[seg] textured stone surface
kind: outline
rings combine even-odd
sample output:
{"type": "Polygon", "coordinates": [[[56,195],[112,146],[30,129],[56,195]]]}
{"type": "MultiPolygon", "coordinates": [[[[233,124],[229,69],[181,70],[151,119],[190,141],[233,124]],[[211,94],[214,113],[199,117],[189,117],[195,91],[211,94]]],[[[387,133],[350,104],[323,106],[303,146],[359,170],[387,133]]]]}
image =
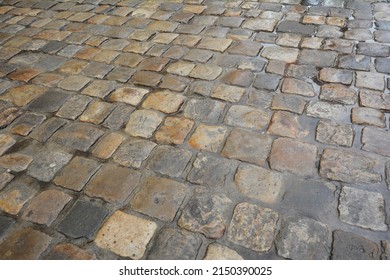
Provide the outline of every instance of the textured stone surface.
{"type": "Polygon", "coordinates": [[[329,232],[325,225],[315,220],[305,217],[295,218],[297,217],[293,217],[284,220],[276,240],[276,246],[279,254],[286,258],[292,259],[311,260],[328,259],[330,255],[330,244],[331,240],[329,232]]]}
{"type": "Polygon", "coordinates": [[[55,246],[49,254],[45,259],[50,260],[96,260],[96,255],[93,253],[91,253],[80,248],[72,244],[67,243],[63,243],[55,246]]]}
{"type": "Polygon", "coordinates": [[[154,148],[155,148],[156,144],[152,142],[144,140],[132,138],[124,143],[118,148],[113,157],[115,161],[124,166],[129,167],[135,167],[137,168],[141,166],[144,161],[149,155],[154,148]]]}
{"type": "Polygon", "coordinates": [[[389,137],[388,139],[389,133],[389,132],[385,130],[378,129],[369,127],[367,127],[363,129],[362,136],[362,141],[363,145],[362,149],[368,151],[387,156],[390,156],[389,137]]]}
{"type": "Polygon", "coordinates": [[[386,218],[384,202],[383,196],[379,193],[362,190],[355,188],[344,186],[340,195],[340,202],[338,207],[340,214],[340,219],[346,223],[378,231],[385,231],[389,228],[385,223],[386,218]]]}
{"type": "Polygon", "coordinates": [[[207,260],[243,260],[243,258],[235,251],[223,245],[221,245],[217,243],[213,243],[208,246],[206,254],[204,258],[202,259],[207,260]]]}
{"type": "Polygon", "coordinates": [[[259,251],[261,252],[270,250],[272,246],[276,229],[276,224],[279,218],[278,213],[268,208],[264,208],[253,204],[246,203],[242,203],[235,206],[233,217],[228,232],[228,239],[232,242],[255,251],[259,251]]]}
{"type": "Polygon", "coordinates": [[[184,184],[165,178],[147,177],[141,187],[140,191],[135,195],[130,204],[133,209],[137,211],[164,221],[172,221],[174,218],[188,191],[188,189],[184,184]]]}
{"type": "Polygon", "coordinates": [[[366,156],[362,154],[348,151],[341,151],[329,149],[325,149],[322,155],[320,163],[320,176],[327,178],[346,182],[367,183],[372,183],[381,181],[381,175],[375,171],[374,166],[379,163],[373,158],[366,156]]]}
{"type": "Polygon", "coordinates": [[[29,228],[22,228],[16,232],[12,235],[8,236],[0,245],[0,259],[5,260],[37,260],[40,256],[48,247],[52,240],[51,237],[39,231],[29,228]]]}
{"type": "Polygon", "coordinates": [[[225,123],[232,126],[237,126],[257,130],[264,128],[268,123],[271,117],[271,115],[268,111],[262,110],[257,109],[253,107],[240,105],[234,105],[230,107],[230,108],[225,118],[225,123]]]}
{"type": "Polygon", "coordinates": [[[202,124],[200,124],[195,131],[189,140],[189,145],[196,149],[213,152],[218,152],[221,148],[223,142],[227,134],[227,128],[222,126],[209,126],[202,124]]]}
{"type": "Polygon", "coordinates": [[[202,243],[201,239],[197,236],[184,231],[174,229],[170,228],[165,228],[159,233],[155,243],[155,245],[150,252],[147,259],[152,260],[175,260],[179,259],[184,260],[192,260],[196,258],[198,249],[199,249],[202,243]]]}
{"type": "Polygon", "coordinates": [[[133,259],[141,259],[150,240],[157,229],[157,225],[153,222],[133,215],[127,214],[121,211],[116,211],[106,222],[99,231],[95,240],[96,245],[102,248],[107,249],[123,257],[129,257],[133,259]]]}
{"type": "Polygon", "coordinates": [[[301,125],[297,115],[287,112],[282,112],[278,111],[273,114],[268,128],[267,133],[274,135],[282,136],[292,138],[302,138],[306,137],[309,133],[309,131],[303,127],[301,125]]]}
{"type": "Polygon", "coordinates": [[[335,260],[379,260],[379,250],[378,245],[371,241],[361,236],[352,233],[341,231],[336,231],[333,233],[334,243],[332,253],[332,259],[335,260]]]}
{"type": "Polygon", "coordinates": [[[207,238],[217,239],[222,237],[226,229],[227,221],[227,214],[229,206],[232,203],[230,199],[224,195],[215,195],[207,191],[203,191],[197,193],[192,197],[183,210],[182,214],[178,222],[178,225],[183,228],[195,232],[203,233],[207,238]]]}
{"type": "Polygon", "coordinates": [[[137,110],[132,113],[128,122],[126,126],[125,131],[132,136],[137,136],[145,138],[150,138],[163,120],[163,114],[155,111],[149,110],[137,110]]]}
{"type": "Polygon", "coordinates": [[[352,146],[354,138],[354,133],[353,129],[351,125],[337,125],[327,122],[323,121],[319,121],[316,132],[316,140],[322,143],[350,147],[352,146]]]}

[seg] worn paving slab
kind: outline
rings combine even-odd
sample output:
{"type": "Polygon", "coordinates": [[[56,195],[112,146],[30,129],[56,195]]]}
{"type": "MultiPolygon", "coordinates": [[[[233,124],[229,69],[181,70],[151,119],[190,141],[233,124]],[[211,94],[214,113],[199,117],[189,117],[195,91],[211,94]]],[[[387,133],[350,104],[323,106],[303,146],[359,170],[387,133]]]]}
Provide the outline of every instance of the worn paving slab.
{"type": "Polygon", "coordinates": [[[388,259],[390,234],[390,123],[390,4],[384,0],[178,0],[114,1],[76,0],[46,1],[2,0],[0,4],[0,259],[364,259],[388,259]]]}

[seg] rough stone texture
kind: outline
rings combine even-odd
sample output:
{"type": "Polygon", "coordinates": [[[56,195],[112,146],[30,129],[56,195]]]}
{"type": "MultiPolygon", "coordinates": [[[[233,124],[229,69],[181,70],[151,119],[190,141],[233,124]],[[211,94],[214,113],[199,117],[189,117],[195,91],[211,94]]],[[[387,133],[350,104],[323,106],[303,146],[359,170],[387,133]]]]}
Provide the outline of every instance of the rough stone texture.
{"type": "Polygon", "coordinates": [[[208,246],[206,254],[203,260],[243,260],[243,258],[235,251],[223,245],[221,245],[217,243],[213,243],[208,246]]]}
{"type": "Polygon", "coordinates": [[[320,168],[319,172],[321,176],[328,179],[353,183],[371,183],[380,182],[382,178],[380,174],[376,172],[374,168],[378,163],[374,158],[358,153],[349,151],[345,151],[329,149],[325,149],[322,155],[320,163],[320,168]]]}
{"type": "Polygon", "coordinates": [[[384,78],[383,74],[382,74],[367,72],[356,71],[356,80],[355,84],[357,88],[358,87],[376,90],[383,90],[385,87],[384,78]]]}
{"type": "Polygon", "coordinates": [[[143,103],[143,107],[146,108],[154,109],[162,112],[168,114],[174,113],[178,111],[185,100],[184,96],[180,94],[173,93],[169,91],[163,91],[159,92],[155,92],[151,94],[148,95],[148,96],[143,103]]]}
{"type": "Polygon", "coordinates": [[[343,222],[376,231],[387,231],[388,227],[385,222],[386,218],[385,208],[383,196],[379,193],[362,190],[356,188],[344,186],[341,191],[338,209],[340,214],[340,218],[343,222]]]}
{"type": "Polygon", "coordinates": [[[304,49],[303,51],[302,49],[298,62],[300,64],[306,64],[313,65],[317,67],[330,67],[334,65],[337,56],[336,52],[329,51],[309,50],[304,49]]]}
{"type": "Polygon", "coordinates": [[[335,260],[379,260],[379,249],[377,244],[361,236],[352,233],[341,231],[335,231],[333,234],[334,244],[333,242],[332,259],[335,260]]]}
{"type": "Polygon", "coordinates": [[[363,129],[362,136],[363,150],[376,153],[387,156],[390,156],[390,145],[389,132],[385,130],[377,129],[369,127],[367,127],[363,129]]]}
{"type": "Polygon", "coordinates": [[[260,165],[264,164],[268,156],[271,147],[272,139],[268,136],[245,130],[237,128],[232,130],[221,153],[222,156],[236,159],[260,165]],[[242,145],[243,142],[246,145],[242,145]]]}
{"type": "Polygon", "coordinates": [[[40,256],[48,247],[52,240],[51,237],[39,231],[29,228],[22,228],[17,231],[13,234],[7,237],[0,245],[0,259],[5,260],[37,260],[40,256]]]}
{"type": "Polygon", "coordinates": [[[217,239],[222,237],[226,229],[227,221],[227,214],[231,201],[226,195],[217,195],[213,194],[208,191],[202,191],[197,193],[192,197],[183,210],[182,214],[178,222],[178,225],[183,228],[195,232],[203,233],[207,238],[217,239]]]}
{"type": "Polygon", "coordinates": [[[59,231],[72,238],[78,238],[82,237],[91,238],[102,223],[104,219],[108,214],[108,210],[102,207],[87,201],[78,200],[73,206],[70,210],[65,217],[57,227],[59,231]]]}
{"type": "Polygon", "coordinates": [[[29,165],[33,159],[33,158],[27,155],[19,154],[16,153],[12,154],[8,154],[0,157],[0,167],[2,167],[10,170],[16,172],[20,172],[26,169],[29,165]]]}
{"type": "Polygon", "coordinates": [[[121,134],[114,132],[107,134],[99,140],[95,147],[93,148],[92,153],[95,157],[102,159],[106,159],[110,158],[119,146],[125,139],[125,137],[121,134]]]}
{"type": "Polygon", "coordinates": [[[132,138],[121,145],[115,153],[113,157],[115,161],[124,166],[128,167],[132,167],[139,168],[155,147],[157,145],[154,143],[149,141],[133,138],[132,138]]]}
{"type": "Polygon", "coordinates": [[[349,112],[348,107],[337,104],[321,101],[317,102],[314,101],[310,102],[306,109],[306,113],[308,116],[320,118],[342,123],[344,122],[346,121],[344,120],[349,118],[349,112]]]}
{"type": "Polygon", "coordinates": [[[93,160],[82,157],[77,156],[72,159],[62,170],[55,178],[53,181],[56,184],[69,189],[77,191],[81,191],[85,185],[100,167],[99,163],[93,160]]]}
{"type": "Polygon", "coordinates": [[[270,165],[272,169],[280,171],[288,171],[295,174],[305,176],[312,176],[315,174],[316,170],[315,164],[316,162],[318,150],[316,146],[307,143],[303,143],[285,138],[279,138],[273,142],[270,157],[270,165]]]}
{"type": "Polygon", "coordinates": [[[309,260],[325,260],[329,258],[330,254],[330,246],[331,240],[329,232],[325,225],[315,220],[305,217],[290,217],[283,220],[280,230],[275,243],[278,251],[278,254],[286,258],[292,259],[309,260]]]}
{"type": "Polygon", "coordinates": [[[157,229],[157,225],[153,222],[133,215],[127,214],[121,211],[116,211],[106,222],[99,231],[95,240],[96,245],[102,248],[107,249],[123,257],[129,257],[133,259],[141,259],[150,240],[157,229]]]}
{"type": "Polygon", "coordinates": [[[213,152],[218,152],[221,148],[223,142],[227,134],[227,128],[222,126],[209,126],[202,124],[200,124],[192,135],[188,142],[190,146],[196,149],[208,151],[213,152]]]}
{"type": "Polygon", "coordinates": [[[385,128],[386,127],[386,123],[385,114],[378,110],[370,108],[353,108],[352,111],[352,122],[357,124],[364,125],[371,125],[376,126],[381,128],[385,128]]]}
{"type": "Polygon", "coordinates": [[[191,130],[195,122],[190,119],[178,117],[169,117],[166,118],[163,126],[156,132],[155,136],[157,141],[162,142],[173,144],[183,144],[186,137],[191,130]]]}
{"type": "Polygon", "coordinates": [[[120,203],[124,202],[137,185],[141,177],[141,173],[127,168],[107,164],[98,170],[96,174],[92,178],[89,183],[85,187],[85,192],[88,196],[93,197],[98,197],[112,203],[120,203]]]}
{"type": "Polygon", "coordinates": [[[241,203],[236,206],[234,212],[233,217],[228,232],[228,239],[232,242],[255,251],[262,252],[270,250],[272,246],[276,229],[276,224],[279,218],[278,213],[268,208],[264,208],[253,204],[245,203],[241,203]]]}
{"type": "Polygon", "coordinates": [[[225,185],[227,175],[232,171],[232,164],[229,160],[217,158],[207,154],[199,153],[194,161],[193,166],[187,178],[190,182],[203,185],[210,186],[210,187],[223,186],[225,185]]]}
{"type": "Polygon", "coordinates": [[[326,84],[321,87],[321,91],[320,98],[322,100],[333,102],[335,102],[348,105],[352,105],[356,103],[357,101],[357,94],[354,90],[349,87],[343,85],[337,84],[326,84]]]}
{"type": "Polygon", "coordinates": [[[45,259],[50,260],[96,260],[96,256],[94,253],[90,253],[72,244],[67,243],[63,243],[55,246],[49,254],[49,255],[45,257],[45,259]]]}
{"type": "Polygon", "coordinates": [[[43,224],[49,226],[54,221],[65,206],[68,203],[72,200],[72,197],[67,194],[57,190],[48,190],[41,193],[33,199],[32,199],[27,207],[24,211],[22,218],[38,224],[43,224]]]}
{"type": "Polygon", "coordinates": [[[0,155],[2,155],[16,143],[16,141],[12,136],[5,134],[1,134],[0,137],[0,155]]]}
{"type": "Polygon", "coordinates": [[[225,123],[232,126],[237,126],[257,130],[264,128],[270,122],[271,114],[267,111],[260,110],[253,107],[240,105],[234,105],[230,107],[230,108],[225,118],[225,123]]]}
{"type": "Polygon", "coordinates": [[[334,145],[339,145],[348,147],[352,147],[353,142],[354,138],[354,133],[353,129],[351,125],[337,125],[327,122],[323,121],[319,121],[316,131],[316,140],[322,143],[334,145]]]}
{"type": "Polygon", "coordinates": [[[361,106],[390,111],[390,95],[382,93],[383,92],[368,90],[360,90],[359,94],[359,98],[360,104],[361,106]]]}
{"type": "Polygon", "coordinates": [[[8,229],[12,227],[12,226],[15,222],[12,218],[5,216],[0,216],[0,237],[4,237],[3,236],[7,231],[8,229]]]}
{"type": "Polygon", "coordinates": [[[277,95],[272,98],[271,109],[276,110],[282,110],[289,111],[293,113],[302,114],[305,108],[306,103],[304,99],[300,97],[294,95],[284,94],[280,94],[278,95],[277,95]]]}
{"type": "Polygon", "coordinates": [[[2,190],[14,177],[15,176],[11,174],[6,172],[2,172],[0,175],[0,190],[2,190]]]}
{"type": "Polygon", "coordinates": [[[184,184],[165,178],[147,177],[141,187],[140,191],[135,195],[130,204],[134,210],[159,219],[168,222],[173,220],[189,189],[184,184]]]}
{"type": "Polygon", "coordinates": [[[267,133],[275,135],[293,138],[302,138],[306,137],[310,132],[306,129],[302,128],[299,122],[297,115],[287,112],[275,112],[272,117],[268,128],[267,133]]]}
{"type": "Polygon", "coordinates": [[[312,97],[316,95],[315,93],[312,85],[304,81],[293,78],[285,78],[282,85],[281,90],[283,93],[296,94],[305,96],[312,97]]]}
{"type": "Polygon", "coordinates": [[[390,258],[390,241],[386,240],[385,240],[381,242],[382,246],[382,253],[383,251],[381,258],[383,260],[389,260],[390,258]]]}
{"type": "Polygon", "coordinates": [[[319,77],[321,81],[332,83],[339,83],[343,84],[348,85],[352,83],[352,72],[347,70],[343,70],[331,68],[324,68],[320,70],[320,72],[319,77]]]}
{"type": "Polygon", "coordinates": [[[275,46],[271,46],[269,47],[265,47],[261,53],[261,56],[268,59],[274,59],[283,61],[287,63],[293,63],[297,60],[299,52],[296,49],[283,47],[275,46]]]}
{"type": "Polygon", "coordinates": [[[150,138],[163,120],[163,114],[155,111],[149,110],[137,110],[132,113],[128,122],[126,126],[125,131],[132,136],[137,136],[145,138],[150,138]]]}
{"type": "Polygon", "coordinates": [[[216,87],[211,95],[212,97],[231,102],[239,102],[244,94],[245,93],[245,89],[239,87],[226,85],[225,84],[221,84],[216,87]]]}
{"type": "Polygon", "coordinates": [[[164,228],[158,235],[154,245],[149,254],[147,258],[149,260],[194,260],[203,241],[197,236],[183,231],[170,228],[164,228]]]}

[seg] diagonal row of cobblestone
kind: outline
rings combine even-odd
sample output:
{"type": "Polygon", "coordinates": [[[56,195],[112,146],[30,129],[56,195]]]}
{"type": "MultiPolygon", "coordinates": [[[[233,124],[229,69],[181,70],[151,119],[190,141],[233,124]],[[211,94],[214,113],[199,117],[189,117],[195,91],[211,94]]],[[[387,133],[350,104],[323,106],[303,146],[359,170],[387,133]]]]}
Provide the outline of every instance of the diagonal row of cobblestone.
{"type": "Polygon", "coordinates": [[[389,130],[390,92],[390,5],[388,1],[298,0],[171,0],[167,1],[115,0],[0,0],[0,259],[378,259],[388,259],[390,242],[390,134],[389,130]]]}

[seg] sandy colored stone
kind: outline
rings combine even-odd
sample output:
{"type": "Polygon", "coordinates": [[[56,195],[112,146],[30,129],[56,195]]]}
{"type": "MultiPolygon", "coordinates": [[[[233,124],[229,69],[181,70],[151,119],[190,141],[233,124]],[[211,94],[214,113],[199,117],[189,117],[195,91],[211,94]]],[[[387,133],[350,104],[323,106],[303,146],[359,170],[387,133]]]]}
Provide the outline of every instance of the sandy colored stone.
{"type": "Polygon", "coordinates": [[[275,135],[293,138],[302,138],[306,137],[309,133],[309,131],[302,128],[299,122],[297,114],[288,113],[290,112],[276,111],[273,115],[271,119],[270,124],[268,128],[267,133],[275,135]]]}
{"type": "Polygon", "coordinates": [[[150,138],[153,134],[157,128],[163,121],[163,114],[155,111],[149,110],[137,110],[131,114],[129,121],[126,126],[125,131],[126,132],[133,136],[137,136],[145,138],[150,138]]]}
{"type": "Polygon", "coordinates": [[[110,94],[109,98],[108,96],[108,101],[117,102],[122,102],[135,106],[139,105],[145,95],[149,93],[149,90],[141,88],[133,87],[121,87],[110,94]]]}
{"type": "Polygon", "coordinates": [[[285,93],[296,94],[311,97],[315,96],[316,94],[312,85],[311,84],[301,80],[293,78],[285,78],[282,84],[282,86],[281,91],[285,93]]]}
{"type": "Polygon", "coordinates": [[[209,126],[202,124],[200,124],[195,131],[189,140],[189,145],[194,148],[207,151],[216,152],[220,149],[223,142],[226,136],[227,132],[227,128],[220,126],[209,126]]]}
{"type": "Polygon", "coordinates": [[[245,89],[240,87],[222,84],[219,84],[214,90],[211,96],[218,99],[225,100],[231,102],[239,102],[244,94],[245,94],[245,89]]]}
{"type": "Polygon", "coordinates": [[[92,154],[96,157],[103,159],[107,159],[111,157],[122,142],[124,141],[125,137],[121,134],[117,132],[113,132],[108,134],[101,138],[95,146],[92,151],[92,154]]]}
{"type": "Polygon", "coordinates": [[[128,214],[121,211],[116,211],[106,222],[99,231],[95,240],[96,245],[104,249],[107,249],[123,257],[129,257],[133,259],[141,259],[146,250],[146,247],[157,229],[157,224],[151,221],[128,214]]]}
{"type": "Polygon", "coordinates": [[[72,244],[68,243],[63,243],[55,246],[49,254],[45,259],[50,260],[96,260],[96,256],[94,253],[90,253],[72,244]]]}
{"type": "Polygon", "coordinates": [[[23,85],[21,86],[13,87],[5,93],[0,96],[0,100],[3,100],[11,102],[15,105],[18,106],[22,107],[26,105],[44,93],[47,89],[48,88],[36,85],[23,85]]]}
{"type": "Polygon", "coordinates": [[[163,142],[175,144],[183,144],[186,137],[191,130],[194,124],[194,121],[190,119],[179,117],[167,117],[162,127],[156,132],[155,137],[158,142],[163,142]]]}
{"type": "Polygon", "coordinates": [[[195,67],[191,72],[189,76],[193,78],[197,78],[205,80],[210,80],[208,81],[215,80],[222,72],[222,68],[218,66],[211,64],[199,64],[195,66],[195,67]]]}
{"type": "Polygon", "coordinates": [[[213,243],[208,246],[206,254],[203,260],[243,260],[243,257],[238,254],[237,252],[230,248],[226,246],[217,243],[213,243]]]}
{"type": "Polygon", "coordinates": [[[299,52],[297,49],[275,46],[269,46],[271,47],[266,47],[262,50],[261,56],[268,59],[272,59],[279,60],[283,61],[287,63],[293,63],[297,60],[299,52]]]}
{"type": "Polygon", "coordinates": [[[254,107],[239,105],[233,105],[229,110],[225,118],[225,123],[232,126],[238,126],[255,130],[259,130],[267,126],[270,120],[271,116],[270,112],[257,109],[254,107]]]}
{"type": "Polygon", "coordinates": [[[185,98],[183,95],[171,92],[172,91],[165,90],[167,91],[160,91],[149,94],[148,96],[142,104],[144,108],[148,108],[157,110],[162,112],[168,114],[174,113],[178,111],[185,100],[185,98]]]}
{"type": "Polygon", "coordinates": [[[31,162],[32,162],[33,158],[27,155],[26,155],[15,153],[11,154],[8,154],[1,157],[0,158],[0,166],[4,168],[9,169],[15,172],[20,172],[27,169],[27,168],[31,162]]]}
{"type": "Polygon", "coordinates": [[[0,137],[0,155],[2,155],[10,148],[16,143],[16,141],[12,136],[5,134],[1,134],[0,137]]]}
{"type": "Polygon", "coordinates": [[[95,124],[99,124],[103,122],[107,117],[113,109],[113,105],[110,103],[99,100],[101,99],[96,99],[91,102],[83,113],[80,117],[80,121],[82,122],[86,122],[95,124]]]}
{"type": "Polygon", "coordinates": [[[173,74],[175,74],[181,76],[188,76],[191,72],[195,66],[195,65],[196,64],[183,61],[179,61],[169,65],[168,69],[167,67],[167,72],[173,74]]]}

